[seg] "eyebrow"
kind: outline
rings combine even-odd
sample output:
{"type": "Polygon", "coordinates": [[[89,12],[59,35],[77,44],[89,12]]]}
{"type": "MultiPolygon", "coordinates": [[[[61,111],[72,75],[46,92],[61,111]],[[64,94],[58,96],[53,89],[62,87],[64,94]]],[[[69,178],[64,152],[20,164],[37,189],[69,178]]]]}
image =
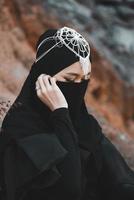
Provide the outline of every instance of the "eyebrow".
{"type": "MultiPolygon", "coordinates": [[[[78,75],[80,74],[73,72],[68,73],[66,74],[74,75],[78,75]]],[[[87,75],[91,74],[91,73],[90,71],[87,75]]],[[[84,74],[83,79],[85,76],[84,74]]]]}

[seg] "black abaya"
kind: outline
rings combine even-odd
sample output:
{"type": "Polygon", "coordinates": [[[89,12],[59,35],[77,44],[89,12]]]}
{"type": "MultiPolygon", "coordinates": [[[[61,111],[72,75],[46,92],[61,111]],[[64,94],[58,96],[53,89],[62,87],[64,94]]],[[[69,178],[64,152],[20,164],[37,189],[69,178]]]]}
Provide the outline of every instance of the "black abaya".
{"type": "MultiPolygon", "coordinates": [[[[8,183],[9,188],[7,187],[10,196],[10,200],[15,184],[16,179],[16,195],[15,199],[19,200],[25,199],[23,200],[46,199],[50,200],[57,199],[71,199],[91,200],[89,199],[100,200],[105,199],[112,200],[121,199],[125,200],[129,199],[132,200],[134,193],[134,177],[133,173],[124,160],[121,155],[108,139],[101,133],[100,141],[96,144],[96,148],[92,149],[86,140],[82,140],[78,143],[77,137],[69,116],[69,111],[65,108],[56,109],[52,114],[54,132],[50,134],[48,131],[44,132],[31,132],[23,137],[19,135],[17,137],[11,136],[10,139],[4,135],[1,139],[1,156],[4,151],[6,152],[5,157],[7,161],[4,163],[5,171],[1,176],[6,175],[10,173],[6,183],[8,183]],[[79,159],[80,154],[81,166],[79,159]],[[9,183],[11,178],[11,184],[9,183]],[[13,175],[13,170],[15,171],[13,175]]],[[[93,131],[95,135],[94,128],[98,126],[95,119],[89,115],[92,120],[90,131],[93,131]]],[[[12,124],[8,124],[9,131],[12,127],[12,124]]],[[[4,120],[3,124],[3,128],[6,123],[4,120]]],[[[24,124],[18,126],[23,128],[24,124]]],[[[3,182],[3,189],[5,188],[4,181],[3,182]]],[[[20,116],[23,113],[19,112],[20,116]]],[[[33,124],[36,124],[35,120],[33,124]]]]}
{"type": "MultiPolygon", "coordinates": [[[[53,200],[51,199],[55,199],[55,196],[60,199],[69,199],[79,199],[81,195],[81,176],[82,178],[81,172],[80,151],[78,143],[78,139],[70,118],[69,113],[67,108],[61,108],[56,110],[52,112],[51,117],[51,122],[53,122],[53,131],[45,131],[40,127],[38,128],[36,121],[38,117],[35,118],[33,111],[28,114],[32,113],[32,122],[31,131],[28,123],[26,129],[26,124],[19,123],[19,115],[25,117],[22,119],[28,118],[29,116],[25,116],[26,110],[23,105],[14,110],[8,115],[4,118],[3,124],[4,136],[2,136],[2,141],[7,140],[5,145],[1,151],[5,151],[4,163],[5,171],[5,176],[8,176],[6,182],[8,185],[9,195],[12,195],[12,190],[15,186],[21,199],[25,191],[34,189],[32,193],[26,193],[35,196],[36,193],[40,196],[40,200],[44,199],[44,195],[48,195],[47,198],[53,200]],[[13,120],[14,118],[14,123],[18,123],[15,127],[12,120],[10,120],[10,115],[13,120]],[[26,135],[22,134],[23,130],[28,130],[30,130],[24,134],[26,135]],[[10,184],[10,177],[12,181],[10,184]],[[14,126],[14,132],[12,132],[14,126]],[[8,169],[10,165],[11,169],[8,169]],[[52,184],[52,190],[50,189],[52,184]],[[37,192],[41,190],[42,192],[37,192]],[[16,110],[19,109],[19,112],[16,110]],[[8,120],[8,123],[5,121],[8,120]],[[17,113],[17,117],[15,116],[17,113]]],[[[90,154],[85,150],[86,154],[83,154],[87,157],[90,154]]],[[[3,181],[3,187],[5,187],[4,180],[3,181]]]]}
{"type": "MultiPolygon", "coordinates": [[[[130,200],[134,199],[134,173],[128,166],[121,155],[109,140],[105,137],[99,124],[95,118],[87,112],[84,100],[84,96],[88,82],[76,83],[57,83],[68,102],[70,108],[59,108],[51,112],[48,107],[38,99],[35,89],[35,82],[41,73],[46,73],[50,75],[54,74],[78,60],[79,59],[64,46],[59,49],[54,49],[52,54],[48,54],[45,58],[37,63],[32,65],[30,72],[19,94],[3,120],[0,142],[0,183],[2,200],[52,200],[58,199],[86,200],[114,200],[118,199],[130,200]],[[114,194],[113,190],[117,191],[114,194]]],[[[44,37],[55,34],[55,30],[49,30],[39,37],[39,43],[44,37]]],[[[52,41],[40,49],[42,52],[47,48],[51,47],[52,41]]]]}

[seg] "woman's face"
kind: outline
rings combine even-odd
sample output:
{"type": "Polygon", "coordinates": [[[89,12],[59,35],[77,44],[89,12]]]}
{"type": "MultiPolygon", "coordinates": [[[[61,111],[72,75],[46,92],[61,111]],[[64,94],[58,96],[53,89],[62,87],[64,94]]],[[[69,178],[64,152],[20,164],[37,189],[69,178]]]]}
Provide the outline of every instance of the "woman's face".
{"type": "Polygon", "coordinates": [[[89,71],[87,75],[84,75],[84,74],[79,61],[76,62],[62,70],[53,76],[54,77],[56,78],[56,81],[61,81],[66,82],[70,81],[77,82],[82,82],[80,81],[85,80],[90,79],[91,69],[91,65],[89,65],[89,71]]]}

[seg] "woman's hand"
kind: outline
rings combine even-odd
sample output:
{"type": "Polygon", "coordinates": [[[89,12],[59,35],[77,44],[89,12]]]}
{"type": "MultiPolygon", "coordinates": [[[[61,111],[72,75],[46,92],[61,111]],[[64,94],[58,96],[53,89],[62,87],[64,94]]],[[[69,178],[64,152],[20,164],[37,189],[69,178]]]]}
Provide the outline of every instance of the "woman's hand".
{"type": "Polygon", "coordinates": [[[38,77],[38,78],[36,82],[36,89],[37,95],[41,101],[49,107],[51,111],[53,111],[58,108],[63,107],[69,108],[66,100],[63,94],[56,83],[56,81],[55,77],[51,77],[50,75],[42,74],[38,77]],[[50,83],[49,81],[50,79],[50,83]]]}

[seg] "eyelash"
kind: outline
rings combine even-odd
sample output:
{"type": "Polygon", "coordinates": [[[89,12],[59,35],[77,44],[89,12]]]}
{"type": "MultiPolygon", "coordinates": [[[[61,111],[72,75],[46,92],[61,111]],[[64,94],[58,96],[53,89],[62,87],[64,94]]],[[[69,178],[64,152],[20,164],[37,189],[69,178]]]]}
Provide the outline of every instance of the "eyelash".
{"type": "Polygon", "coordinates": [[[70,82],[74,82],[75,81],[75,77],[74,79],[70,79],[65,77],[65,81],[66,80],[70,82]]]}
{"type": "MultiPolygon", "coordinates": [[[[74,79],[71,79],[64,77],[65,79],[66,80],[70,82],[74,82],[75,81],[75,77],[74,79]]],[[[86,80],[87,79],[83,78],[82,81],[86,80]]],[[[89,80],[90,82],[90,79],[89,80]]]]}

